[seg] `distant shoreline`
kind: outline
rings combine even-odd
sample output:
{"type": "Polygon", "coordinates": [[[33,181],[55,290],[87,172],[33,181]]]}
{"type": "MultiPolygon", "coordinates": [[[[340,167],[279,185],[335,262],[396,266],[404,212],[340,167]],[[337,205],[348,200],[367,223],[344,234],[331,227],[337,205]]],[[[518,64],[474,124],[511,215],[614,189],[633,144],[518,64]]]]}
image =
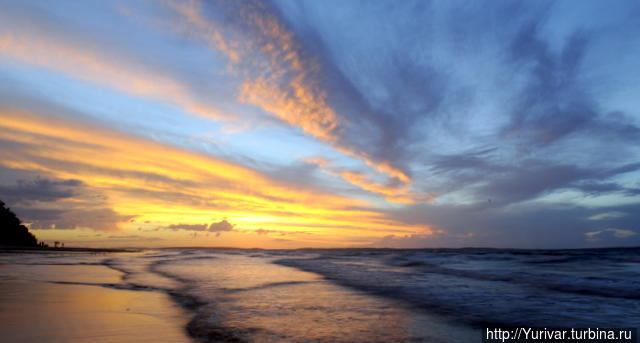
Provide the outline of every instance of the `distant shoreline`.
{"type": "Polygon", "coordinates": [[[271,251],[275,250],[294,251],[332,251],[355,250],[386,250],[409,251],[431,250],[454,251],[470,251],[474,250],[483,251],[510,251],[515,252],[538,251],[571,251],[625,249],[640,249],[640,246],[622,246],[600,247],[570,248],[511,248],[477,247],[445,248],[399,248],[377,247],[352,247],[316,248],[312,247],[294,248],[275,248],[271,249],[267,248],[242,248],[221,246],[217,247],[178,246],[145,248],[136,247],[128,248],[100,248],[78,247],[66,247],[62,248],[48,247],[4,246],[0,245],[0,253],[8,253],[25,252],[29,253],[46,252],[79,252],[108,253],[139,252],[151,249],[195,249],[218,250],[254,250],[258,251],[263,250],[271,251]]]}
{"type": "MultiPolygon", "coordinates": [[[[596,247],[564,248],[511,248],[489,247],[457,247],[453,248],[447,247],[432,247],[412,248],[390,247],[312,247],[290,248],[261,248],[257,247],[247,248],[243,248],[223,246],[204,247],[192,246],[168,246],[166,247],[155,247],[152,249],[208,249],[229,250],[284,251],[298,251],[307,250],[311,251],[318,250],[324,251],[331,250],[335,251],[348,250],[384,250],[411,251],[430,250],[457,251],[466,250],[464,251],[475,250],[504,251],[568,251],[598,250],[617,249],[640,249],[640,246],[612,246],[596,247]]],[[[136,250],[144,250],[142,247],[136,250]]]]}
{"type": "Polygon", "coordinates": [[[54,248],[56,247],[35,247],[13,246],[0,246],[0,253],[18,253],[22,252],[33,253],[41,252],[45,253],[52,252],[81,252],[104,253],[133,252],[139,252],[143,249],[139,249],[109,248],[98,248],[76,247],[54,248]]]}

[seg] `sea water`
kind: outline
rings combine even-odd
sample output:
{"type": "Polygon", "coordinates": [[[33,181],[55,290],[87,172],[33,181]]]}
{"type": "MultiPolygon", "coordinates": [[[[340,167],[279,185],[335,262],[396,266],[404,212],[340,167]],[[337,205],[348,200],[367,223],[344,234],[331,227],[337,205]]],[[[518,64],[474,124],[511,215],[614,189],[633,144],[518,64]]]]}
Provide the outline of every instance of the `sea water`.
{"type": "Polygon", "coordinates": [[[481,341],[482,326],[573,327],[640,327],[640,248],[564,250],[440,249],[409,250],[359,249],[246,250],[238,249],[181,249],[177,248],[131,253],[91,254],[54,254],[2,255],[0,261],[18,266],[0,277],[5,279],[18,278],[48,282],[87,284],[118,289],[164,292],[189,312],[191,317],[185,329],[197,341],[222,342],[462,342],[481,341]],[[102,282],[79,276],[66,276],[53,272],[26,273],[18,267],[22,265],[43,265],[40,270],[54,269],[60,265],[101,265],[120,271],[123,278],[118,282],[102,282]]]}

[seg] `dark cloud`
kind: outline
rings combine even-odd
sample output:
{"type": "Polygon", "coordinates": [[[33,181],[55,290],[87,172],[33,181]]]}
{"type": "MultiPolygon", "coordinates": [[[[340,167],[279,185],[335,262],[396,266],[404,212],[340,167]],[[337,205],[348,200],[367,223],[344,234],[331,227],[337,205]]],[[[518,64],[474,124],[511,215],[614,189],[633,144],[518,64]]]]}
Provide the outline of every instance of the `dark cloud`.
{"type": "Polygon", "coordinates": [[[55,201],[61,199],[73,197],[77,189],[84,184],[79,180],[71,179],[61,180],[38,177],[32,180],[19,180],[13,185],[0,185],[0,198],[10,203],[16,204],[27,203],[33,201],[40,201],[44,202],[55,201]]]}
{"type": "Polygon", "coordinates": [[[27,222],[49,222],[54,221],[60,218],[65,212],[65,210],[53,209],[29,208],[23,208],[19,207],[15,209],[20,218],[27,222]]]}
{"type": "Polygon", "coordinates": [[[113,210],[101,194],[91,189],[80,180],[72,179],[60,179],[36,175],[29,179],[22,179],[19,175],[31,175],[35,173],[16,169],[2,168],[2,180],[4,184],[0,186],[0,198],[13,208],[20,219],[26,223],[30,223],[32,229],[91,229],[107,231],[117,231],[122,223],[131,220],[134,216],[121,214],[113,210]],[[71,199],[78,201],[66,201],[71,199]]]}
{"type": "Polygon", "coordinates": [[[452,155],[444,155],[433,157],[430,165],[431,175],[446,180],[434,188],[442,194],[457,191],[463,191],[468,201],[473,201],[476,206],[487,207],[507,206],[537,198],[561,190],[577,190],[589,197],[614,193],[632,196],[637,194],[637,185],[633,187],[622,185],[614,181],[606,181],[627,173],[634,172],[639,169],[637,163],[628,163],[613,168],[606,164],[597,164],[583,167],[571,164],[541,159],[515,159],[507,163],[495,157],[501,152],[497,148],[452,155]]]}
{"type": "Polygon", "coordinates": [[[640,219],[640,205],[624,205],[595,208],[557,204],[550,206],[542,204],[533,204],[510,208],[451,205],[419,205],[396,210],[390,213],[395,218],[414,224],[430,225],[437,232],[432,235],[416,235],[388,237],[375,243],[379,246],[408,247],[464,247],[468,246],[534,248],[570,248],[608,246],[632,246],[640,244],[640,236],[620,233],[616,236],[611,230],[602,231],[609,228],[637,232],[640,219]],[[599,239],[595,240],[586,233],[603,231],[601,235],[597,233],[599,239]]]}
{"type": "Polygon", "coordinates": [[[224,232],[234,231],[235,224],[232,224],[225,219],[209,224],[173,224],[164,227],[160,227],[159,229],[182,230],[197,232],[211,232],[216,233],[216,236],[220,236],[224,232]]]}
{"type": "Polygon", "coordinates": [[[508,170],[511,168],[505,168],[505,173],[499,174],[492,178],[484,185],[479,188],[476,192],[477,196],[487,197],[496,203],[496,205],[504,205],[531,199],[547,192],[567,187],[574,181],[586,178],[589,172],[571,165],[549,165],[539,161],[524,161],[522,165],[512,168],[516,170],[508,170]]]}
{"type": "Polygon", "coordinates": [[[17,208],[15,209],[16,213],[24,222],[31,223],[31,228],[36,229],[91,229],[105,231],[118,231],[120,224],[128,221],[135,216],[121,214],[110,208],[96,208],[68,207],[64,209],[17,208]]]}
{"type": "Polygon", "coordinates": [[[225,219],[224,219],[219,222],[217,222],[211,223],[208,229],[209,232],[216,232],[216,236],[218,236],[223,232],[233,231],[235,225],[230,223],[225,219]]]}
{"type": "Polygon", "coordinates": [[[199,231],[205,231],[207,228],[207,224],[173,224],[166,227],[167,229],[176,230],[199,231]]]}

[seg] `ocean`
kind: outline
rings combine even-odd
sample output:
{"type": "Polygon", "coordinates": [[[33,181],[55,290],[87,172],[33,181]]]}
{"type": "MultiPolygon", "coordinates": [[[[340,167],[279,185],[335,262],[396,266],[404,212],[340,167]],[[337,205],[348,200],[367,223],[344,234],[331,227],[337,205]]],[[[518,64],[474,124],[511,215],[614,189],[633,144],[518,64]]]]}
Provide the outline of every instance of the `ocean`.
{"type": "Polygon", "coordinates": [[[4,268],[0,278],[4,280],[20,279],[53,283],[87,285],[121,290],[165,293],[190,315],[185,329],[194,341],[215,342],[472,342],[481,340],[482,326],[560,327],[640,327],[640,248],[561,250],[443,249],[401,250],[379,249],[331,249],[265,250],[176,248],[127,253],[92,254],[80,253],[39,254],[7,254],[1,256],[0,263],[15,265],[12,269],[4,268]],[[88,275],[63,275],[50,269],[64,265],[109,267],[122,273],[120,281],[95,279],[88,275]],[[36,269],[18,268],[22,265],[41,266],[36,269]]]}

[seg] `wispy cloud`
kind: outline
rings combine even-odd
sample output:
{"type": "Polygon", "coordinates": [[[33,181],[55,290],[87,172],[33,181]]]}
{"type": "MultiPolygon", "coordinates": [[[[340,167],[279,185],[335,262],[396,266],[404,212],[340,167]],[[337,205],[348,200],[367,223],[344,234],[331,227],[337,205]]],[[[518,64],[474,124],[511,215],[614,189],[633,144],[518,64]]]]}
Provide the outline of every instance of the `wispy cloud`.
{"type": "Polygon", "coordinates": [[[229,4],[223,5],[224,9],[233,20],[225,22],[225,33],[221,33],[219,27],[213,23],[216,18],[204,14],[206,7],[204,3],[192,1],[186,4],[173,5],[182,16],[186,24],[192,25],[190,32],[203,39],[214,38],[212,46],[225,52],[234,64],[233,68],[244,80],[238,90],[238,101],[257,106],[266,112],[331,146],[337,151],[365,162],[375,170],[405,183],[409,183],[410,179],[407,173],[389,161],[376,158],[365,150],[348,144],[343,136],[348,120],[328,103],[327,94],[321,82],[322,67],[303,47],[296,39],[295,35],[282,19],[277,16],[269,5],[259,2],[249,2],[236,6],[229,4]],[[225,36],[240,37],[236,40],[225,40],[225,36]],[[229,50],[229,46],[234,46],[234,50],[229,50]]]}
{"type": "MultiPolygon", "coordinates": [[[[147,97],[165,102],[183,108],[188,112],[216,119],[232,119],[229,115],[223,113],[212,105],[198,99],[188,87],[177,80],[146,66],[123,54],[108,52],[104,48],[98,49],[94,43],[82,42],[79,37],[75,40],[71,37],[65,36],[60,32],[48,32],[44,31],[32,22],[37,18],[23,18],[17,21],[20,25],[10,30],[0,31],[0,56],[23,63],[58,71],[77,79],[94,83],[136,96],[147,97]]],[[[0,17],[11,16],[13,12],[7,11],[0,17]]]]}
{"type": "Polygon", "coordinates": [[[602,230],[584,233],[588,240],[594,241],[599,240],[600,235],[605,235],[606,233],[610,233],[616,238],[627,238],[638,234],[635,231],[629,230],[611,228],[607,228],[602,230]]]}
{"type": "MultiPolygon", "coordinates": [[[[194,153],[116,132],[58,118],[21,111],[0,110],[2,144],[19,144],[19,148],[1,150],[2,164],[6,168],[36,170],[43,174],[72,180],[97,194],[109,199],[110,210],[122,224],[114,225],[110,229],[127,226],[127,220],[134,216],[142,220],[151,220],[155,225],[165,223],[167,227],[185,229],[187,224],[175,224],[177,218],[188,218],[192,221],[202,217],[216,214],[247,226],[276,227],[294,227],[329,233],[346,232],[377,235],[387,232],[423,230],[418,227],[399,227],[397,223],[384,218],[380,213],[366,208],[367,204],[363,201],[302,188],[292,189],[253,170],[205,155],[194,153]]],[[[77,217],[84,213],[85,221],[81,223],[70,223],[63,220],[72,212],[60,213],[41,223],[56,224],[55,228],[94,227],[114,224],[107,217],[107,212],[95,213],[78,211],[77,217]]],[[[200,229],[218,233],[232,230],[233,226],[226,219],[206,226],[199,224],[188,224],[190,230],[200,229]]],[[[28,212],[24,212],[26,218],[32,217],[28,212]]]]}

